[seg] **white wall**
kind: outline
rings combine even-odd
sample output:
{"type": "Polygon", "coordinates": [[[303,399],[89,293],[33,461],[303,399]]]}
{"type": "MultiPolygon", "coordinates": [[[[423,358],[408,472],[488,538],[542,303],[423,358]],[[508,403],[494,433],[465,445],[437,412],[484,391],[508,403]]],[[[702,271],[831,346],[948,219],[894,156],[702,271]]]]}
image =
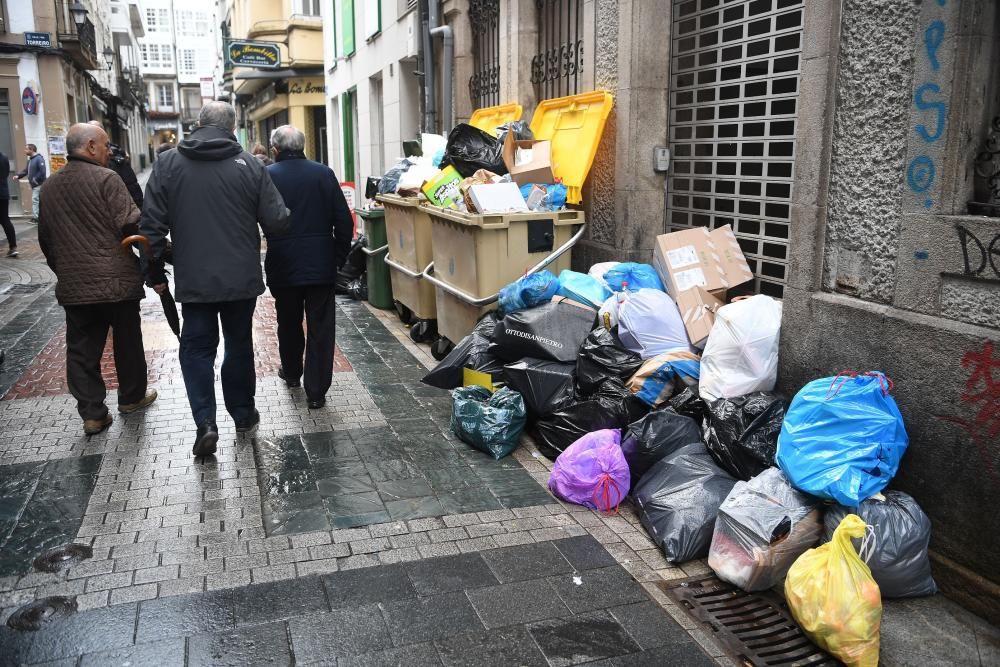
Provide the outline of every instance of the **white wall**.
{"type": "MultiPolygon", "coordinates": [[[[39,152],[46,156],[46,163],[48,156],[45,116],[45,107],[46,101],[43,95],[37,115],[23,114],[25,143],[32,143],[39,147],[39,152]]],[[[19,59],[17,69],[19,80],[19,91],[11,91],[18,96],[25,87],[30,85],[37,94],[41,92],[37,59],[34,53],[23,53],[19,59]]],[[[23,156],[12,156],[20,166],[23,156]]],[[[16,102],[12,99],[11,104],[16,102]]],[[[16,103],[20,103],[19,98],[16,103]]]]}
{"type": "Polygon", "coordinates": [[[29,0],[15,0],[12,2],[7,2],[8,26],[8,32],[15,33],[31,32],[35,31],[35,18],[33,12],[33,3],[29,0]]]}

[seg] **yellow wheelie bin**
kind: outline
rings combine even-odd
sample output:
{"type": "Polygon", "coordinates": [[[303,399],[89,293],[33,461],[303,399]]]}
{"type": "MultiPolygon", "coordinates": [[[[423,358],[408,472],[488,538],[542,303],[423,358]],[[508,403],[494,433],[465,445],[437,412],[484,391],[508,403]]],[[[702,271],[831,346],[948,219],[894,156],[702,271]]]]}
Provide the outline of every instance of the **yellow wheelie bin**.
{"type": "Polygon", "coordinates": [[[523,112],[523,107],[519,104],[513,103],[502,105],[478,109],[474,111],[469,120],[469,124],[488,133],[495,135],[498,127],[507,123],[520,120],[523,112]]]}
{"type": "Polygon", "coordinates": [[[402,319],[416,325],[413,319],[427,321],[436,320],[435,288],[423,278],[423,269],[432,261],[431,248],[431,223],[427,212],[420,207],[417,199],[404,197],[394,194],[379,194],[376,199],[384,209],[387,235],[388,251],[384,258],[385,263],[389,268],[393,297],[406,310],[400,313],[402,319]]]}

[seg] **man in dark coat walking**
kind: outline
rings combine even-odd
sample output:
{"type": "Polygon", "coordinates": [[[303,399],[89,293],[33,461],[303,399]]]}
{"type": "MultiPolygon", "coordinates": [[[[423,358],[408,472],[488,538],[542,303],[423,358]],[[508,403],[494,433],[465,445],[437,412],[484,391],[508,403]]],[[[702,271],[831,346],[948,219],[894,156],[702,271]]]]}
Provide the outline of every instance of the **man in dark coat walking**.
{"type": "Polygon", "coordinates": [[[291,212],[291,224],[288,233],[277,236],[267,235],[268,247],[265,264],[268,285],[275,300],[281,369],[279,373],[289,387],[298,387],[302,375],[309,409],[317,409],[325,406],[325,395],[332,382],[335,342],[335,278],[349,251],[353,229],[352,219],[340,185],[333,171],[322,164],[307,160],[304,153],[305,135],[292,125],[275,128],[271,136],[271,148],[275,161],[267,170],[291,212]],[[307,334],[303,334],[303,311],[305,315],[307,334]]]}
{"type": "Polygon", "coordinates": [[[180,363],[197,432],[193,452],[196,457],[215,453],[218,439],[214,377],[214,364],[219,343],[219,322],[225,339],[225,354],[221,372],[222,388],[226,409],[234,420],[237,432],[251,431],[261,419],[255,407],[255,377],[252,322],[257,297],[264,292],[258,225],[270,236],[279,234],[288,227],[288,211],[263,165],[240,146],[235,137],[235,109],[226,102],[209,102],[200,110],[199,127],[174,150],[163,153],[155,162],[147,185],[139,232],[150,241],[154,256],[148,280],[159,293],[168,285],[161,265],[169,233],[172,243],[172,259],[175,275],[175,298],[182,303],[183,325],[180,346],[180,363]]]}
{"type": "Polygon", "coordinates": [[[147,371],[140,321],[139,301],[145,296],[138,260],[131,252],[120,247],[120,240],[136,231],[139,213],[121,180],[106,167],[110,142],[103,129],[87,124],[78,124],[71,127],[65,138],[69,164],[45,181],[40,193],[39,244],[57,279],[55,294],[66,313],[67,378],[70,391],[75,398],[87,435],[97,434],[113,422],[105,403],[106,387],[100,370],[109,328],[112,332],[115,366],[119,384],[119,412],[126,414],[145,408],[157,398],[156,391],[147,392],[147,371]]]}
{"type": "Polygon", "coordinates": [[[7,257],[14,257],[18,256],[16,236],[15,229],[9,217],[9,201],[10,197],[9,186],[9,174],[10,170],[9,159],[6,155],[0,152],[0,225],[3,229],[7,239],[8,245],[8,250],[7,257]]]}

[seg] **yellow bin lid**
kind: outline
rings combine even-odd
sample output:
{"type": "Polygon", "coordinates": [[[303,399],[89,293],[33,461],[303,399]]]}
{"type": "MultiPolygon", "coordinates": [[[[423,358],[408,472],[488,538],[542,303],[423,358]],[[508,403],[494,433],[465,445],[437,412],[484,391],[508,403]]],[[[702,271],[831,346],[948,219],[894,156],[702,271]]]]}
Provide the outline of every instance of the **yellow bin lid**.
{"type": "Polygon", "coordinates": [[[469,124],[491,134],[496,135],[496,128],[507,123],[520,120],[522,116],[523,110],[522,106],[515,103],[479,109],[474,111],[470,119],[469,124]]]}
{"type": "Polygon", "coordinates": [[[582,202],[582,188],[593,162],[606,122],[614,103],[612,94],[602,90],[577,95],[542,101],[536,109],[530,126],[536,140],[550,140],[553,174],[567,186],[567,203],[576,204],[582,202]]]}

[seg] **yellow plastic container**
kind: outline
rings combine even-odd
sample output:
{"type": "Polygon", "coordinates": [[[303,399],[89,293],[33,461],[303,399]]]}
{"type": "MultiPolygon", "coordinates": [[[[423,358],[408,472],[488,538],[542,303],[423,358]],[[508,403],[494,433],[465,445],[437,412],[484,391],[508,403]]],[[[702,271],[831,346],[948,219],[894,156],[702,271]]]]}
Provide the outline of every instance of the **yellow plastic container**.
{"type": "Polygon", "coordinates": [[[523,109],[520,104],[509,104],[479,109],[474,111],[470,119],[469,124],[491,134],[496,134],[496,128],[507,123],[521,120],[523,109]]]}
{"type": "Polygon", "coordinates": [[[389,247],[385,262],[389,269],[393,297],[413,312],[419,319],[426,320],[436,319],[435,291],[431,283],[423,279],[422,272],[432,260],[431,243],[431,222],[427,212],[420,207],[417,198],[407,198],[394,194],[380,194],[376,198],[384,207],[387,240],[389,247]]]}
{"type": "Polygon", "coordinates": [[[422,204],[431,221],[433,267],[424,274],[426,280],[435,284],[438,332],[455,343],[470,333],[481,314],[495,307],[497,294],[504,286],[520,277],[544,260],[556,256],[545,268],[556,273],[570,266],[571,254],[569,249],[583,234],[584,213],[577,211],[537,212],[527,213],[474,215],[422,204]]]}
{"type": "Polygon", "coordinates": [[[536,140],[549,140],[551,144],[552,168],[555,176],[562,179],[567,188],[567,204],[579,204],[582,200],[582,188],[594,160],[606,122],[614,103],[612,94],[603,90],[543,101],[537,107],[530,126],[536,140]]]}

